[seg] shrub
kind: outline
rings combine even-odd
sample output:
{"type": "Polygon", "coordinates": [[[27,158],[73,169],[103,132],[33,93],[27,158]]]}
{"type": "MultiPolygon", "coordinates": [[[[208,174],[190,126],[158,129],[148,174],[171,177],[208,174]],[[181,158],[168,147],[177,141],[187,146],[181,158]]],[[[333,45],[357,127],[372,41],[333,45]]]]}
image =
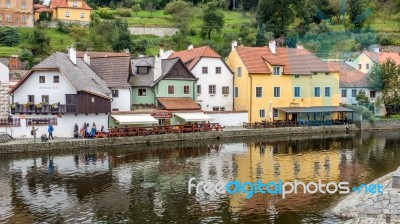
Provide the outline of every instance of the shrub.
{"type": "Polygon", "coordinates": [[[13,28],[12,28],[7,27],[0,30],[0,44],[4,45],[5,46],[14,46],[18,45],[20,41],[19,38],[17,31],[13,28]]]}
{"type": "Polygon", "coordinates": [[[355,114],[361,116],[362,116],[362,120],[368,120],[372,122],[376,121],[375,120],[375,117],[372,111],[371,111],[367,108],[364,106],[363,106],[345,105],[345,107],[349,109],[354,110],[355,114]]]}
{"type": "Polygon", "coordinates": [[[121,17],[131,17],[131,10],[123,8],[119,8],[115,14],[121,17]]]}
{"type": "Polygon", "coordinates": [[[114,18],[114,14],[109,10],[110,9],[106,7],[104,8],[99,8],[96,12],[97,15],[102,19],[112,19],[114,18]]]}

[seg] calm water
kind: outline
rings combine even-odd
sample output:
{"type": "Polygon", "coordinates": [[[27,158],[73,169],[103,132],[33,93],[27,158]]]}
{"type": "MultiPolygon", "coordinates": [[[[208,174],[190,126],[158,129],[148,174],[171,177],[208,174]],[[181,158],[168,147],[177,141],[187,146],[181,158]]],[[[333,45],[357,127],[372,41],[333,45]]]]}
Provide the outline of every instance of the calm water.
{"type": "Polygon", "coordinates": [[[295,178],[304,182],[321,180],[326,181],[349,181],[352,185],[371,181],[396,169],[400,164],[400,136],[393,132],[351,133],[344,137],[329,135],[314,136],[311,140],[305,136],[268,139],[264,138],[225,140],[205,142],[154,145],[139,147],[125,147],[114,149],[83,150],[79,152],[61,152],[26,155],[9,155],[0,157],[0,223],[159,223],[335,223],[339,221],[329,213],[330,208],[341,199],[340,195],[291,195],[285,200],[279,196],[263,195],[256,195],[247,201],[244,195],[222,195],[188,194],[187,182],[192,176],[200,180],[228,180],[253,181],[260,178],[263,182],[280,180],[291,181],[295,178]]]}

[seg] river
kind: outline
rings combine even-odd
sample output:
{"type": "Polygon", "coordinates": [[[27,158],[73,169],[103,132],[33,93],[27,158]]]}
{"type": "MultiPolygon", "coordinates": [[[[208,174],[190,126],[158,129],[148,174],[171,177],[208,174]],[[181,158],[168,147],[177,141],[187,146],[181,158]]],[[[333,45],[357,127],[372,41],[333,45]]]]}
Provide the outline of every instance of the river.
{"type": "Polygon", "coordinates": [[[397,131],[350,133],[343,135],[333,134],[306,136],[266,137],[177,143],[143,146],[132,146],[104,149],[84,149],[76,151],[67,151],[63,150],[38,154],[0,155],[0,223],[335,223],[340,221],[330,213],[330,209],[344,196],[337,194],[292,194],[284,199],[279,195],[255,194],[249,200],[242,194],[224,194],[188,193],[188,180],[194,176],[196,180],[223,181],[293,181],[294,179],[305,182],[316,181],[331,182],[348,181],[352,185],[367,183],[396,169],[400,164],[400,137],[397,131]]]}

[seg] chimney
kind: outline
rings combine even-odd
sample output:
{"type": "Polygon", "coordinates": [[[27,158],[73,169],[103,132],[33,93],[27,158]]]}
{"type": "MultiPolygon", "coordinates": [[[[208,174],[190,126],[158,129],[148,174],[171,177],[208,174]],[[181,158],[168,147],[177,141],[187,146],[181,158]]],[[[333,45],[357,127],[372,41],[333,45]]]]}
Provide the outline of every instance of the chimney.
{"type": "Polygon", "coordinates": [[[235,48],[235,47],[239,46],[238,45],[237,41],[232,41],[231,45],[232,47],[232,52],[235,48]]]}
{"type": "Polygon", "coordinates": [[[128,54],[130,54],[130,50],[127,48],[123,50],[125,51],[124,52],[128,54]]]}
{"type": "Polygon", "coordinates": [[[275,40],[271,40],[270,42],[269,40],[269,48],[273,54],[276,54],[276,41],[275,40]]]}
{"type": "Polygon", "coordinates": [[[76,65],[77,61],[76,49],[72,46],[70,48],[69,46],[68,53],[69,57],[72,63],[76,65]]]}
{"type": "Polygon", "coordinates": [[[162,72],[162,61],[161,57],[155,57],[154,68],[154,81],[156,81],[160,76],[161,78],[162,72]]]}
{"type": "Polygon", "coordinates": [[[159,51],[159,56],[161,59],[165,59],[164,56],[165,54],[163,46],[160,46],[159,51]]]}
{"type": "Polygon", "coordinates": [[[190,50],[194,50],[192,49],[194,48],[192,44],[191,43],[188,47],[189,52],[190,50]]]}
{"type": "Polygon", "coordinates": [[[304,49],[304,46],[302,45],[297,45],[297,49],[304,49]]]}
{"type": "Polygon", "coordinates": [[[378,54],[380,53],[380,49],[379,46],[375,46],[377,47],[373,47],[375,48],[373,49],[375,53],[379,53],[378,54]]]}
{"type": "Polygon", "coordinates": [[[83,58],[85,62],[89,65],[90,65],[90,57],[88,53],[89,52],[85,52],[84,57],[85,58],[83,58]]]}

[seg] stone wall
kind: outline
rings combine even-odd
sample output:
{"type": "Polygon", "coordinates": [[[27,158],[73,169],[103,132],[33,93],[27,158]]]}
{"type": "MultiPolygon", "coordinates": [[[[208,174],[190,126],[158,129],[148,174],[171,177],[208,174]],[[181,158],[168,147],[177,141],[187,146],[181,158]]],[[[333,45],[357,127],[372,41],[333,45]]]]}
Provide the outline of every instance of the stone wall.
{"type": "Polygon", "coordinates": [[[0,144],[0,154],[13,153],[17,153],[41,151],[67,149],[79,149],[93,147],[106,147],[124,145],[147,144],[166,142],[191,141],[195,141],[203,139],[220,139],[244,137],[263,136],[279,136],[302,135],[309,133],[308,138],[312,138],[314,134],[340,132],[345,134],[350,130],[356,130],[355,125],[351,125],[347,126],[332,126],[310,127],[292,127],[272,129],[246,129],[236,130],[204,132],[175,134],[157,135],[115,138],[93,139],[71,140],[42,143],[9,144],[0,144]]]}
{"type": "Polygon", "coordinates": [[[128,29],[132,35],[143,35],[147,34],[148,35],[165,36],[171,36],[178,32],[180,30],[176,28],[136,28],[130,27],[132,28],[128,28],[128,29]]]}
{"type": "Polygon", "coordinates": [[[400,129],[400,120],[396,119],[384,119],[382,120],[378,120],[374,122],[366,121],[367,120],[359,121],[355,121],[356,124],[359,129],[364,130],[375,130],[394,129],[400,129]]]}
{"type": "Polygon", "coordinates": [[[0,82],[0,118],[8,118],[9,100],[9,93],[8,95],[9,88],[8,83],[4,83],[0,82]]]}

